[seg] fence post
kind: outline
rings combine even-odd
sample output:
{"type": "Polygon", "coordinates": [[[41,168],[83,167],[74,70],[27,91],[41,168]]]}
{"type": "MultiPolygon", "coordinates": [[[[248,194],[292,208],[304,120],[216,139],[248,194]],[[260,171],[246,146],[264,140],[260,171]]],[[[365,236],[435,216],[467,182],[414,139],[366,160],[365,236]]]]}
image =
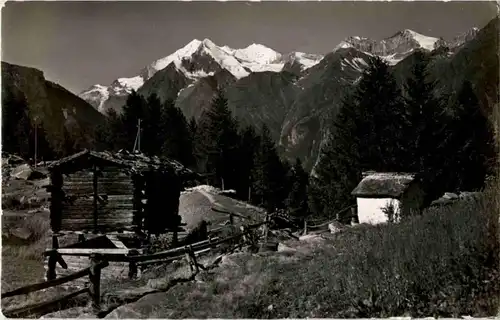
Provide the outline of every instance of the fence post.
{"type": "Polygon", "coordinates": [[[173,230],[172,239],[172,243],[173,247],[176,247],[178,243],[178,232],[177,230],[178,226],[176,226],[174,232],[173,230]]]}
{"type": "MultiPolygon", "coordinates": [[[[133,279],[137,276],[138,270],[136,261],[133,260],[129,262],[129,271],[128,275],[129,279],[133,279]]],[[[129,252],[129,256],[135,256],[139,254],[140,253],[136,250],[130,250],[129,252]]]]}
{"type": "MultiPolygon", "coordinates": [[[[56,274],[57,254],[55,250],[53,250],[49,256],[48,263],[48,268],[47,272],[46,277],[48,281],[56,279],[57,275],[56,274]]],[[[59,248],[58,234],[53,234],[52,237],[52,249],[57,249],[59,248]]]]}
{"type": "Polygon", "coordinates": [[[193,265],[195,274],[197,274],[199,271],[199,269],[195,254],[193,249],[191,245],[189,245],[188,250],[189,250],[189,254],[191,257],[191,261],[193,265]]]}
{"type": "Polygon", "coordinates": [[[56,279],[56,264],[57,262],[56,253],[57,252],[53,251],[49,254],[48,263],[48,267],[46,276],[47,280],[48,281],[56,279]]]}
{"type": "Polygon", "coordinates": [[[100,312],[100,285],[101,269],[98,265],[102,260],[100,254],[95,254],[95,253],[91,255],[91,262],[89,275],[90,283],[89,291],[92,301],[92,309],[96,312],[100,312]]]}
{"type": "Polygon", "coordinates": [[[269,212],[266,212],[265,222],[264,227],[264,243],[267,243],[269,227],[269,222],[270,218],[269,216],[269,212]]]}
{"type": "Polygon", "coordinates": [[[185,257],[190,269],[191,273],[193,272],[193,267],[191,259],[191,254],[190,256],[189,250],[187,246],[185,246],[184,249],[185,253],[185,257]]]}
{"type": "Polygon", "coordinates": [[[78,237],[78,242],[83,242],[87,239],[85,239],[85,235],[83,234],[79,234],[78,237]]]}
{"type": "Polygon", "coordinates": [[[246,244],[248,240],[248,238],[246,234],[246,229],[244,225],[240,226],[240,229],[242,233],[242,238],[244,243],[246,244]]]}

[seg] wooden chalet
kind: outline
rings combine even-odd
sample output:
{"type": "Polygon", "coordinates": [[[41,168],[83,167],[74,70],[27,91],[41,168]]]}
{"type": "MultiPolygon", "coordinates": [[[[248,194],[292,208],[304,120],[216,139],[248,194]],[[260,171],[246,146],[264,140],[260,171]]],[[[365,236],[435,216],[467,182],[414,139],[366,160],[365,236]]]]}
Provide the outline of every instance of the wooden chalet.
{"type": "Polygon", "coordinates": [[[53,248],[47,252],[56,253],[49,256],[47,279],[54,279],[57,260],[62,267],[65,263],[70,270],[70,262],[79,266],[88,262],[89,254],[96,253],[115,256],[114,260],[120,260],[119,257],[129,254],[131,250],[138,250],[147,235],[172,231],[175,236],[180,227],[181,219],[178,213],[180,194],[185,183],[200,178],[197,174],[173,160],[161,159],[157,157],[148,157],[142,154],[125,152],[112,153],[86,150],[52,163],[49,168],[51,182],[48,188],[51,194],[50,211],[51,228],[53,233],[53,248]],[[78,234],[78,242],[60,249],[58,237],[69,234],[78,234]],[[72,256],[74,261],[60,261],[62,255],[72,256]]]}

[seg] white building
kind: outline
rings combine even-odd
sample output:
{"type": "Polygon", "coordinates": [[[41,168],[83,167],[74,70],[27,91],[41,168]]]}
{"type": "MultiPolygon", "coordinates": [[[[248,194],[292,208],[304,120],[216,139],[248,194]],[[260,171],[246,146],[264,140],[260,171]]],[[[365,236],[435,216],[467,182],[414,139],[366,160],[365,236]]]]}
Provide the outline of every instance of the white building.
{"type": "Polygon", "coordinates": [[[420,185],[415,179],[415,174],[409,173],[379,172],[365,172],[361,181],[351,194],[357,198],[357,212],[359,223],[377,224],[391,221],[396,222],[400,221],[401,217],[406,217],[412,215],[419,214],[423,203],[424,193],[420,185]],[[387,213],[389,205],[393,208],[392,213],[387,213]]]}

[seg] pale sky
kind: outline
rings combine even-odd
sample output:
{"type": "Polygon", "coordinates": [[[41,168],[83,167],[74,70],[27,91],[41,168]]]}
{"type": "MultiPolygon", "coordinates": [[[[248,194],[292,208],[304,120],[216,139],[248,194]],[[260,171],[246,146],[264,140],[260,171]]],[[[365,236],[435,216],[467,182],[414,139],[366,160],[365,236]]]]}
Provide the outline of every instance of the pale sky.
{"type": "Polygon", "coordinates": [[[329,52],[342,40],[348,36],[363,36],[379,40],[390,36],[403,29],[410,29],[429,36],[450,38],[473,27],[482,27],[498,13],[494,2],[435,1],[381,2],[352,1],[348,2],[154,2],[95,2],[58,1],[54,2],[8,2],[2,9],[2,61],[38,68],[44,71],[46,78],[58,83],[76,94],[94,84],[108,85],[116,78],[134,76],[146,65],[179,49],[195,38],[200,39],[208,38],[220,46],[227,45],[234,48],[242,48],[254,43],[260,43],[282,53],[297,51],[323,54],[329,52]]]}

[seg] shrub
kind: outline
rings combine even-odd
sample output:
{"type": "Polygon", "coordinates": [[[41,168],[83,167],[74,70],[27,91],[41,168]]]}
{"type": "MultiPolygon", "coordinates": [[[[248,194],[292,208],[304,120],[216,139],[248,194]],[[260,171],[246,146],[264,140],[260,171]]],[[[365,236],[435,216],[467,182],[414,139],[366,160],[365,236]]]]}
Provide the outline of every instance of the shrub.
{"type": "Polygon", "coordinates": [[[386,206],[382,208],[383,213],[387,216],[389,222],[391,223],[399,221],[398,213],[395,206],[393,202],[391,200],[391,202],[386,205],[386,206]]]}

